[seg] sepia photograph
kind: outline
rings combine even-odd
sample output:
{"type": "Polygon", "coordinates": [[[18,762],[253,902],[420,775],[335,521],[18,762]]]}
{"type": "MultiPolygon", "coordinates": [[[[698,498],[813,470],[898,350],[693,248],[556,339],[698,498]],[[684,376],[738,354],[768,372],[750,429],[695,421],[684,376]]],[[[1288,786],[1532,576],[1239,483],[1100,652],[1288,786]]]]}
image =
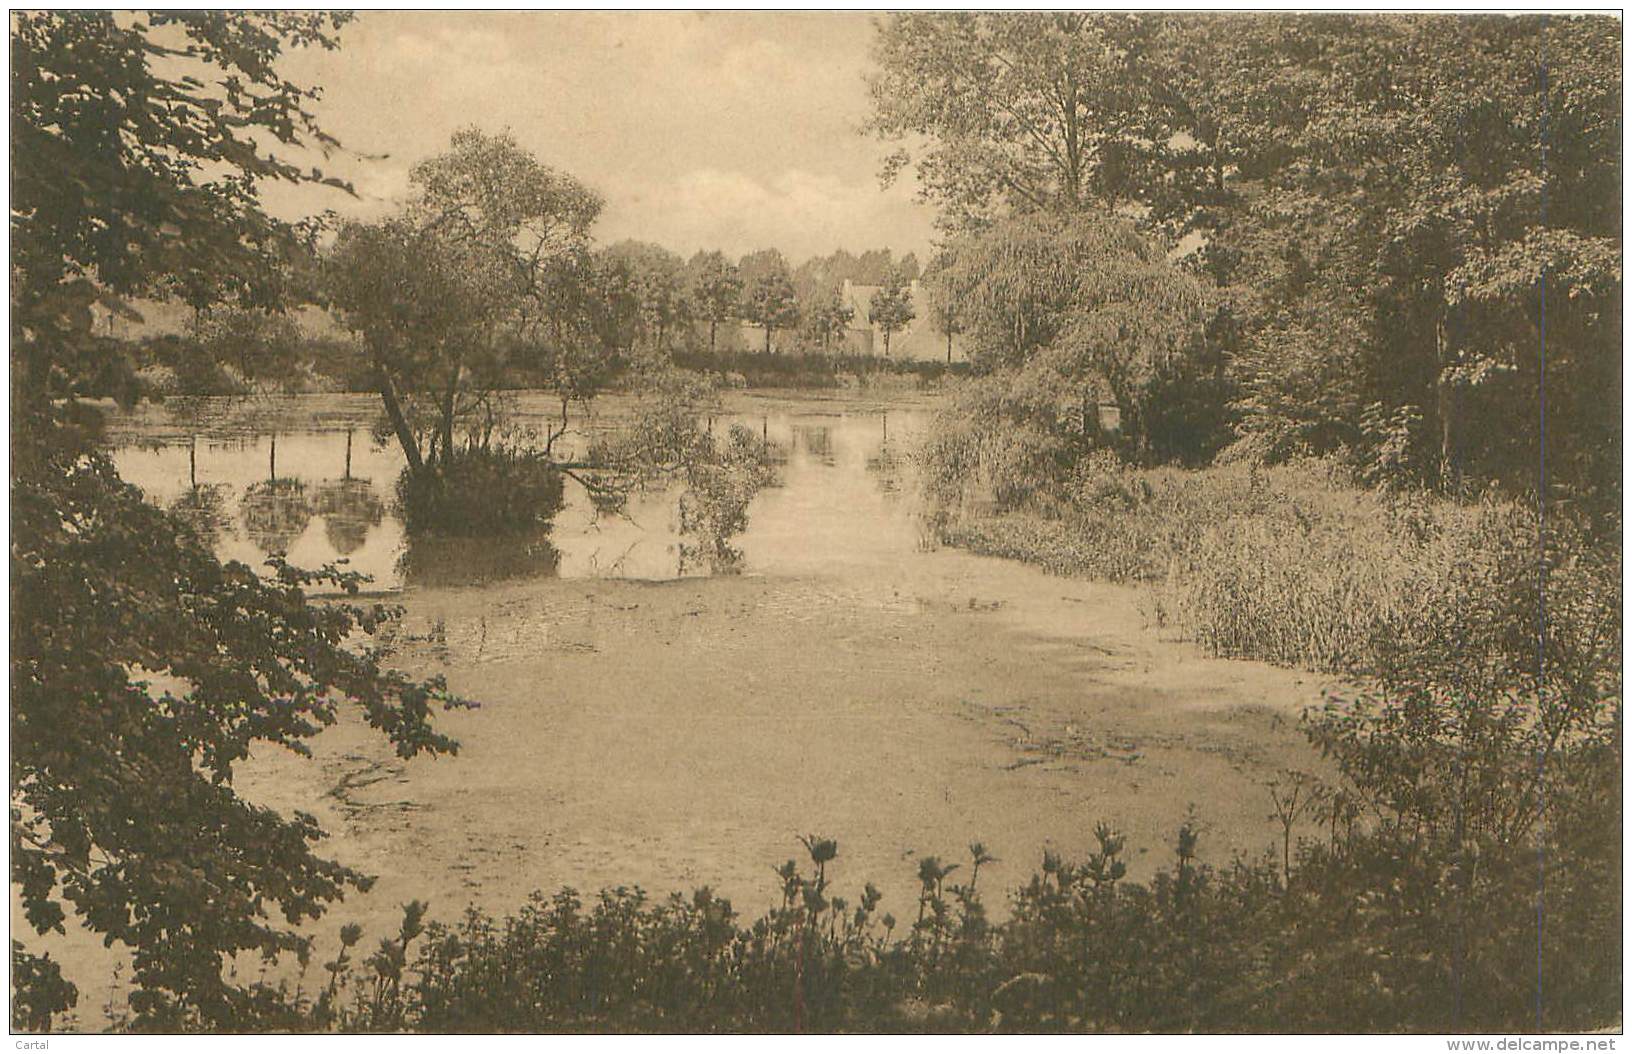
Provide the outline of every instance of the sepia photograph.
{"type": "Polygon", "coordinates": [[[94,1036],[1079,1034],[1098,1036],[1573,1036],[1442,1049],[1614,1051],[1623,1028],[1623,12],[11,9],[9,31],[9,1028],[17,1051],[94,1036]]]}

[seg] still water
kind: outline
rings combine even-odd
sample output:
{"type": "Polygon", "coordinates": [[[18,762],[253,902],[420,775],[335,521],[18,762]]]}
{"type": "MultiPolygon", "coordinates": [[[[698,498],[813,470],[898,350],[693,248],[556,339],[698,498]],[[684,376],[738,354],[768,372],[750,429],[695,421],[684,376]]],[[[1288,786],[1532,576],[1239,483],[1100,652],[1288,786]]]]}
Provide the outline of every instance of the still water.
{"type": "MultiPolygon", "coordinates": [[[[579,483],[566,481],[566,504],[547,532],[529,539],[410,541],[394,508],[394,485],[404,461],[394,440],[374,440],[377,400],[361,395],[315,395],[263,400],[193,399],[113,415],[108,426],[115,462],[123,478],[141,488],[150,500],[184,514],[211,538],[220,557],[259,566],[274,553],[303,568],[336,563],[369,576],[368,592],[429,586],[463,586],[526,576],[663,579],[708,572],[682,563],[677,511],[681,486],[659,487],[635,494],[622,514],[597,513],[579,483]]],[[[729,396],[708,423],[717,435],[737,423],[769,439],[778,460],[777,483],[759,494],[749,509],[749,527],[732,542],[744,555],[742,570],[750,574],[799,574],[863,569],[913,551],[919,539],[906,482],[908,451],[925,423],[925,404],[854,397],[790,398],[745,393],[729,396]]],[[[597,433],[629,426],[628,404],[614,396],[597,400],[590,413],[575,416],[573,437],[580,445],[597,433]]],[[[521,424],[553,416],[559,409],[547,395],[522,394],[515,409],[521,424]]]]}

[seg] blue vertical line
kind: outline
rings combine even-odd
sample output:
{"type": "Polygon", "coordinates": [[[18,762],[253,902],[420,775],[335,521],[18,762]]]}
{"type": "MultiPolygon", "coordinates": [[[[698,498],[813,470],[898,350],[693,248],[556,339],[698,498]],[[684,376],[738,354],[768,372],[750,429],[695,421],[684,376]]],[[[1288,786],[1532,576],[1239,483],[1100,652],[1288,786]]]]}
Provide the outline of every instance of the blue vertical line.
{"type": "MultiPolygon", "coordinates": [[[[1540,326],[1538,413],[1539,442],[1538,473],[1538,567],[1537,714],[1539,719],[1544,710],[1545,694],[1546,586],[1547,582],[1545,525],[1547,485],[1546,468],[1547,431],[1546,424],[1546,317],[1547,263],[1544,255],[1539,274],[1539,310],[1540,326]]],[[[1536,1031],[1543,1031],[1545,887],[1546,840],[1547,833],[1545,773],[1546,755],[1542,727],[1538,723],[1536,731],[1538,807],[1537,832],[1536,948],[1536,1031]]],[[[1544,14],[1541,18],[1539,75],[1541,99],[1539,138],[1540,176],[1539,222],[1542,229],[1546,228],[1548,176],[1547,166],[1550,107],[1550,90],[1546,36],[1548,20],[1544,14]]]]}

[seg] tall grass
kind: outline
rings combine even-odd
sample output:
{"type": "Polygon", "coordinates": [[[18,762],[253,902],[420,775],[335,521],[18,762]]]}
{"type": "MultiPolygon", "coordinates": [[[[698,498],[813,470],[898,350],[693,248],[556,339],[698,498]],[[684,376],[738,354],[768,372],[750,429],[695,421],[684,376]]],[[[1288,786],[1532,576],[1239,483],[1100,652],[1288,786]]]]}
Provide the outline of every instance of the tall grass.
{"type": "Polygon", "coordinates": [[[1052,572],[1149,585],[1156,619],[1220,655],[1260,659],[1324,671],[1370,672],[1383,661],[1382,650],[1419,636],[1437,613],[1468,601],[1470,557],[1536,538],[1535,514],[1514,502],[1493,498],[1467,505],[1413,493],[1394,493],[1360,488],[1334,463],[1316,460],[1268,469],[1237,464],[1198,471],[1175,469],[1135,470],[1104,456],[1081,465],[1060,496],[1006,511],[947,516],[941,534],[946,541],[975,551],[1033,562],[1052,572]]]}

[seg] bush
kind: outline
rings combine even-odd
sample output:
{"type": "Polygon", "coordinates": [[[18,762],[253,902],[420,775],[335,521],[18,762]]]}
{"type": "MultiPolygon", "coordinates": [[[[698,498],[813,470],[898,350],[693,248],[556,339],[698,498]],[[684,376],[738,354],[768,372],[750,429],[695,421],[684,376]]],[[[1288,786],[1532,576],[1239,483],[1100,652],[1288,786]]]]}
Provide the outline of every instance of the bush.
{"type": "Polygon", "coordinates": [[[546,526],[563,505],[563,481],[559,469],[542,453],[516,448],[493,447],[455,450],[450,458],[441,459],[417,472],[405,468],[397,482],[397,498],[407,533],[472,537],[524,533],[546,526]]]}
{"type": "MultiPolygon", "coordinates": [[[[1300,842],[1284,867],[1272,855],[1215,868],[1197,861],[1200,827],[1193,818],[1180,826],[1173,861],[1144,883],[1126,879],[1125,839],[1103,824],[1095,829],[1093,852],[1076,863],[1046,852],[1039,871],[1012,893],[1012,917],[990,923],[978,879],[992,854],[976,843],[962,863],[919,858],[914,919],[880,914],[881,892],[868,882],[853,902],[838,894],[830,877],[839,848],[831,839],[804,838],[809,862],[779,867],[780,904],[749,922],[708,888],[655,900],[638,888],[606,889],[587,903],[574,889],[539,895],[503,921],[471,909],[458,924],[423,923],[425,905],[409,904],[400,932],[357,968],[350,951],[362,936],[355,926],[342,931],[342,954],[327,964],[331,982],[315,1001],[297,995],[291,1012],[315,1027],[362,1031],[489,1032],[1442,1032],[1596,1028],[1619,1021],[1619,899],[1614,828],[1560,821],[1546,841],[1539,877],[1536,845],[1494,843],[1480,853],[1450,839],[1421,839],[1407,824],[1358,822],[1339,808],[1329,837],[1300,842]],[[1535,901],[1538,876],[1556,909],[1539,945],[1546,979],[1537,1019],[1535,901]]],[[[1325,809],[1339,796],[1323,787],[1310,801],[1325,809]]]]}
{"type": "MultiPolygon", "coordinates": [[[[1431,651],[1425,636],[1450,613],[1477,603],[1483,583],[1497,565],[1534,571],[1540,559],[1535,515],[1517,503],[1490,497],[1472,505],[1434,498],[1420,492],[1381,492],[1355,487],[1343,465],[1315,459],[1269,469],[1237,464],[1200,471],[1131,469],[1101,451],[1061,473],[1054,500],[1036,496],[1014,511],[943,513],[941,536],[950,544],[1037,564],[1050,572],[1145,584],[1152,591],[1154,616],[1219,655],[1263,660],[1325,671],[1367,674],[1376,671],[1408,642],[1424,638],[1416,653],[1431,651]]],[[[1586,553],[1587,542],[1575,536],[1570,551],[1586,553]]]]}

